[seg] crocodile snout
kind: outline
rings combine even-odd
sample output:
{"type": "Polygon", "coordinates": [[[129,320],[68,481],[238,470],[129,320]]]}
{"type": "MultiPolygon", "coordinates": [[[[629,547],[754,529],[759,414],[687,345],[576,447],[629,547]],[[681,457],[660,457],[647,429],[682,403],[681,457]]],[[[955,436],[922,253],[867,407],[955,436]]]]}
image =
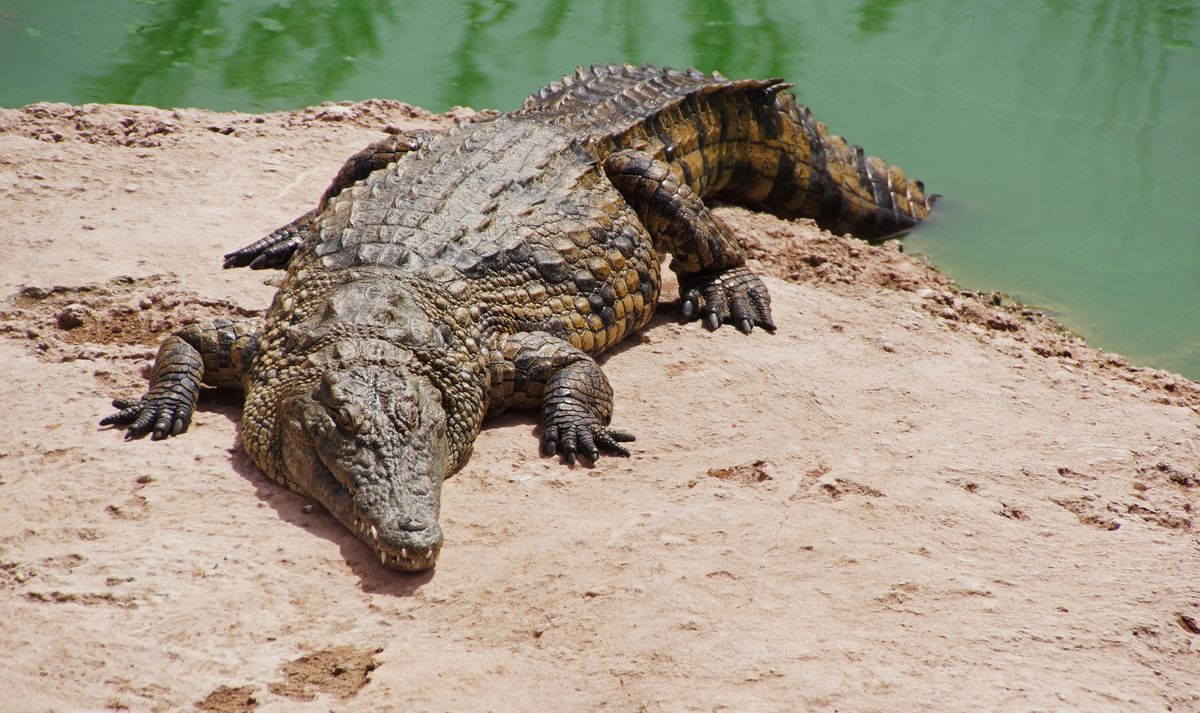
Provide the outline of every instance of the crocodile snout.
{"type": "Polygon", "coordinates": [[[376,552],[382,564],[399,570],[417,571],[431,568],[435,564],[444,540],[441,526],[433,521],[410,516],[400,516],[388,525],[360,523],[359,528],[360,538],[376,552]]]}

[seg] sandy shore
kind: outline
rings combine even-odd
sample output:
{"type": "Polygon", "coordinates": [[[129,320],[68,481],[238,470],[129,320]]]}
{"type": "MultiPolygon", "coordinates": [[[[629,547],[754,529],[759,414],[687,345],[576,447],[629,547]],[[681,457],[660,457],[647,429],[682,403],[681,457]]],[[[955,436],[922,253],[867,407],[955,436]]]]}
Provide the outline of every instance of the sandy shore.
{"type": "Polygon", "coordinates": [[[381,132],[454,121],[393,102],[371,102],[260,116],[110,106],[39,105],[0,112],[0,193],[5,251],[0,261],[0,578],[0,709],[8,711],[642,710],[646,711],[923,710],[1200,710],[1200,448],[1200,386],[1091,348],[1042,315],[997,295],[966,294],[917,258],[768,217],[723,208],[768,277],[780,331],[747,335],[677,323],[677,304],[664,303],[654,323],[603,362],[617,394],[616,426],[637,433],[634,455],[583,469],[538,456],[532,415],[507,416],[483,431],[469,465],[446,483],[443,501],[446,546],[436,573],[413,577],[383,569],[353,537],[317,507],[268,481],[239,450],[237,397],[206,397],[189,434],[166,442],[122,442],[120,432],[96,427],[114,395],[138,395],[158,339],[187,320],[265,308],[273,292],[265,273],[219,269],[221,257],[311,207],[341,161],[381,132]]]}

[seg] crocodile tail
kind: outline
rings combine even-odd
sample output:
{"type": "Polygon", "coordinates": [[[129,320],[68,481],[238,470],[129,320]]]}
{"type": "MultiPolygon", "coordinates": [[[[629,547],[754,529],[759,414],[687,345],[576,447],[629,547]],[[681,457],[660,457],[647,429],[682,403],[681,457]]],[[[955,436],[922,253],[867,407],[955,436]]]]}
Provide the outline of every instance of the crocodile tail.
{"type": "Polygon", "coordinates": [[[810,217],[827,229],[874,240],[911,228],[927,216],[932,203],[920,181],[911,180],[900,170],[833,135],[785,90],[793,86],[780,79],[730,80],[717,73],[624,64],[583,67],[531,95],[516,115],[565,127],[578,134],[601,155],[627,149],[642,150],[670,164],[677,177],[700,196],[720,199],[787,217],[810,217]]]}
{"type": "Polygon", "coordinates": [[[935,196],[926,194],[923,182],[908,178],[901,169],[876,157],[866,156],[861,146],[848,144],[842,137],[828,133],[825,123],[815,120],[807,107],[798,106],[792,96],[771,88],[773,101],[763,133],[765,140],[750,149],[752,170],[741,172],[741,181],[731,181],[717,194],[722,198],[787,217],[811,217],[822,227],[836,233],[850,233],[865,239],[879,239],[911,228],[928,216],[935,196]]]}

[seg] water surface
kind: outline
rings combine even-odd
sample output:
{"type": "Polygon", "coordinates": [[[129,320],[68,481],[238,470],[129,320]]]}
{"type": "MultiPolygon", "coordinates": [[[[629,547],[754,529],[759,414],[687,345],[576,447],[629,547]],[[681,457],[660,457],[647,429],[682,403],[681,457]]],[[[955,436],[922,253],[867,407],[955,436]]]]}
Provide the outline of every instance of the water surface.
{"type": "Polygon", "coordinates": [[[863,0],[841,3],[789,0],[465,0],[432,2],[411,0],[0,0],[0,106],[17,106],[35,101],[116,102],[256,111],[290,109],[330,100],[389,96],[440,111],[458,104],[513,109],[529,92],[577,64],[612,60],[718,69],[730,76],[783,76],[797,84],[796,93],[836,132],[901,166],[947,197],[935,220],[908,238],[909,249],[924,252],[967,287],[1002,290],[1053,312],[1098,346],[1200,379],[1200,179],[1200,1],[1162,0],[863,0]]]}

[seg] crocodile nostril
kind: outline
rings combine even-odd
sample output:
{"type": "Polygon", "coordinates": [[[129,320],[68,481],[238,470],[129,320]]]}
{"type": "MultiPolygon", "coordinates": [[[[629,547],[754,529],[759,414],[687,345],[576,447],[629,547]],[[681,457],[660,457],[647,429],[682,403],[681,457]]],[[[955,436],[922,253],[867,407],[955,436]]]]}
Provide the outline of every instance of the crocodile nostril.
{"type": "Polygon", "coordinates": [[[411,516],[405,516],[398,519],[397,526],[402,530],[410,532],[417,532],[429,529],[431,523],[411,516]]]}

